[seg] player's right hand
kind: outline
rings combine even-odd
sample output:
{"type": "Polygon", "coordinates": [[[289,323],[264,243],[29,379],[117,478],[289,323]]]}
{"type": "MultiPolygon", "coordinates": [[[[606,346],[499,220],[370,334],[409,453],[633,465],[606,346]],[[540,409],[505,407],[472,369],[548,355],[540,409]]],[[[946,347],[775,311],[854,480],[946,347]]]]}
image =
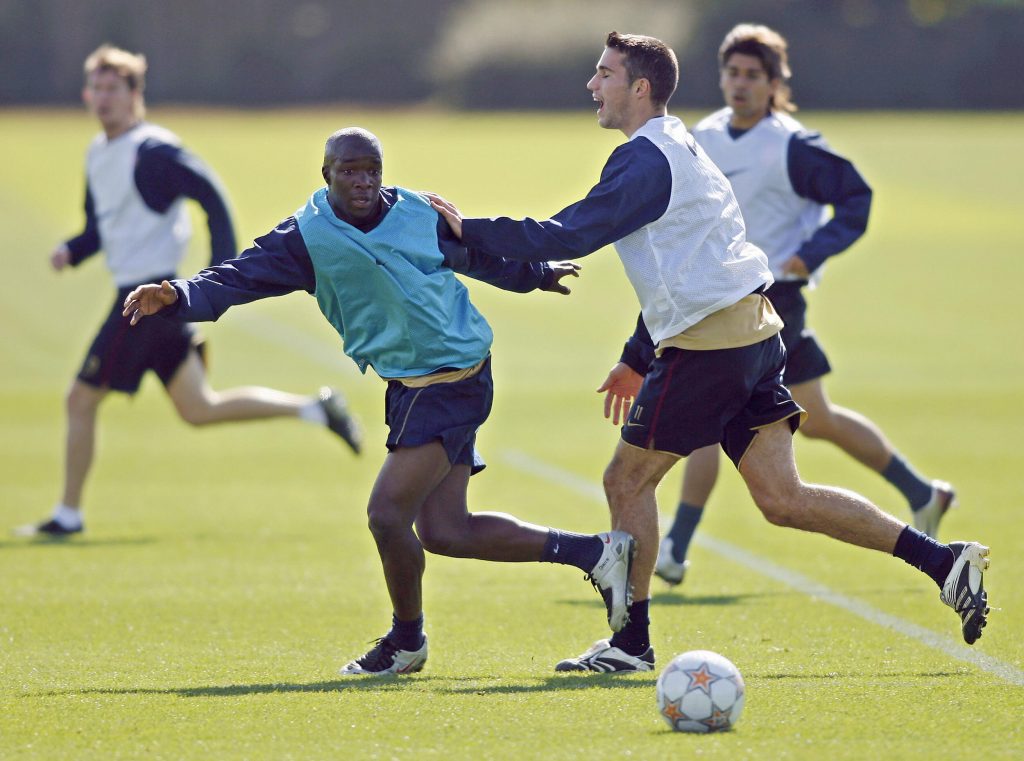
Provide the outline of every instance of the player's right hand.
{"type": "Polygon", "coordinates": [[[618,425],[626,421],[633,400],[639,392],[644,379],[641,375],[624,363],[619,362],[612,368],[603,384],[597,389],[598,393],[606,393],[604,404],[604,418],[612,418],[613,424],[618,425]]]}
{"type": "Polygon", "coordinates": [[[62,243],[56,247],[50,256],[50,263],[52,268],[56,271],[60,271],[71,263],[71,252],[66,245],[62,243]]]}
{"type": "Polygon", "coordinates": [[[130,317],[130,323],[133,327],[145,316],[155,314],[165,307],[173,304],[178,300],[177,291],[165,279],[160,285],[152,284],[142,285],[136,288],[126,297],[122,314],[125,317],[130,317]]]}

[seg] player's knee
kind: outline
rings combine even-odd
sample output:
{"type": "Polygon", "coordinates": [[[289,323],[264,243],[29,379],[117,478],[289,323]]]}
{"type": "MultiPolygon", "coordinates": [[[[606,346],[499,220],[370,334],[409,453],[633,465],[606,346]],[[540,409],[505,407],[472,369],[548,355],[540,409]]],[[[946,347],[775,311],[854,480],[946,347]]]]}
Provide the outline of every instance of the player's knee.
{"type": "Polygon", "coordinates": [[[210,414],[210,406],[201,404],[176,404],[175,406],[180,418],[186,423],[193,427],[201,427],[209,424],[213,422],[213,418],[210,414]]]}
{"type": "Polygon", "coordinates": [[[640,491],[640,484],[631,475],[629,471],[619,465],[617,461],[613,459],[603,473],[603,487],[610,504],[615,504],[622,499],[626,499],[640,491]]]}
{"type": "Polygon", "coordinates": [[[395,506],[384,500],[372,500],[368,509],[368,524],[370,531],[378,545],[387,543],[409,528],[408,523],[403,517],[401,511],[395,506]]]}
{"type": "Polygon", "coordinates": [[[423,523],[417,525],[416,529],[419,540],[425,550],[433,554],[452,557],[462,556],[460,549],[462,545],[459,532],[449,526],[432,523],[423,523]]]}
{"type": "Polygon", "coordinates": [[[784,527],[791,527],[798,523],[797,517],[799,502],[791,490],[780,484],[759,484],[750,486],[751,497],[767,521],[774,525],[784,527]]]}

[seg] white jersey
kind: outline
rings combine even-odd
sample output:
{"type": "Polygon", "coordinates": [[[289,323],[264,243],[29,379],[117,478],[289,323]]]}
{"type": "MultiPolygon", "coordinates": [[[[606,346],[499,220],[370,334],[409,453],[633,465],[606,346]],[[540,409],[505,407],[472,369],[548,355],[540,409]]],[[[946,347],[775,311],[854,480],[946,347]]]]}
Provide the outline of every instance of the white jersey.
{"type": "Polygon", "coordinates": [[[743,215],[749,239],[766,252],[771,269],[776,279],[799,279],[794,276],[782,276],[781,267],[829,218],[828,208],[796,194],[791,183],[788,164],[788,149],[793,135],[804,130],[802,123],[783,113],[772,112],[736,140],[729,135],[728,126],[733,110],[725,107],[700,121],[693,131],[693,136],[730,182],[743,215]]]}
{"type": "Polygon", "coordinates": [[[91,142],[86,159],[86,172],[101,243],[105,253],[107,265],[119,287],[138,284],[158,276],[174,273],[185,255],[191,235],[191,227],[183,198],[177,198],[164,213],[158,213],[147,206],[135,183],[134,172],[140,145],[149,138],[173,145],[179,145],[179,139],[168,130],[146,123],[142,123],[110,141],[102,132],[91,142]]]}
{"type": "Polygon", "coordinates": [[[682,332],[711,314],[735,303],[761,286],[773,282],[764,252],[746,241],[743,219],[729,182],[689,134],[679,118],[665,116],[652,119],[631,136],[631,140],[647,139],[659,149],[668,161],[672,178],[671,196],[665,213],[658,219],[619,240],[614,244],[641,304],[645,324],[655,344],[682,332]]]}

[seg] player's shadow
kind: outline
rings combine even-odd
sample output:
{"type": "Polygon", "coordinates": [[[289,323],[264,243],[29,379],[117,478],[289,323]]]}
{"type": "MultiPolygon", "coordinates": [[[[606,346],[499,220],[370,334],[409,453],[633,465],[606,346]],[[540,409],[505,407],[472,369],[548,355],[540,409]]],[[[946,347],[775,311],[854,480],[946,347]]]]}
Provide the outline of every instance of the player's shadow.
{"type": "Polygon", "coordinates": [[[655,674],[634,675],[594,674],[584,675],[565,674],[525,680],[514,684],[488,677],[449,677],[425,675],[401,676],[369,676],[305,683],[266,683],[195,687],[143,688],[101,688],[77,690],[60,690],[26,694],[21,697],[44,697],[78,695],[171,695],[185,698],[234,697],[246,695],[367,691],[377,692],[412,691],[458,695],[507,695],[589,689],[651,689],[657,680],[655,674]]]}
{"type": "MultiPolygon", "coordinates": [[[[684,594],[679,592],[666,591],[653,593],[650,601],[657,606],[724,606],[741,604],[748,600],[765,597],[782,596],[796,594],[787,591],[704,595],[684,594]]],[[[598,598],[584,600],[580,599],[560,599],[559,604],[591,607],[597,609],[604,609],[604,602],[598,598]]]]}
{"type": "Polygon", "coordinates": [[[159,540],[154,536],[131,536],[131,537],[100,539],[89,539],[81,537],[67,538],[34,537],[7,539],[0,539],[0,551],[17,549],[24,550],[41,550],[83,551],[93,549],[122,546],[128,547],[152,544],[159,540]]]}

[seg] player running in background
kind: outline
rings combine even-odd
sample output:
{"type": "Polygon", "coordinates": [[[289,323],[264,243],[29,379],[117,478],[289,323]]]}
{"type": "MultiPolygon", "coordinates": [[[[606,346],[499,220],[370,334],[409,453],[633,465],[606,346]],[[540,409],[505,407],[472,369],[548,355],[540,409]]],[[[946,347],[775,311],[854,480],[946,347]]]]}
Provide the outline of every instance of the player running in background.
{"type": "Polygon", "coordinates": [[[315,192],[304,206],[236,259],[202,271],[191,279],[142,286],[129,293],[123,311],[133,322],[162,310],[176,321],[215,320],[231,306],[299,290],[314,293],[323,314],[343,339],[345,351],[364,373],[369,366],[386,382],[385,419],[389,427],[386,457],[368,502],[369,526],[377,546],[393,608],[392,627],[369,652],[343,666],[342,675],[415,672],[421,670],[427,658],[427,639],[423,629],[422,586],[424,550],[448,556],[512,562],[541,561],[573,565],[585,571],[605,598],[611,625],[622,626],[629,603],[627,583],[634,542],[624,531],[584,536],[523,523],[508,514],[468,512],[467,493],[470,476],[485,467],[475,448],[476,431],[489,415],[493,391],[490,351],[493,332],[469,300],[467,289],[455,276],[456,271],[508,290],[570,292],[560,281],[578,270],[576,264],[508,262],[465,249],[453,236],[447,224],[420,194],[395,186],[382,186],[383,156],[378,138],[363,129],[350,128],[336,132],[326,143],[322,173],[327,186],[315,192]]]}
{"type": "Polygon", "coordinates": [[[649,590],[658,548],[657,484],[678,460],[701,447],[719,442],[739,471],[760,511],[773,524],[821,533],[847,543],[892,554],[928,574],[941,588],[941,599],[960,615],[964,639],[971,644],[980,636],[988,610],[982,575],[989,549],[971,541],[945,545],[890,516],[854,492],[802,482],[795,466],[792,437],[803,413],[781,381],[786,354],[779,334],[783,325],[763,291],[774,282],[765,253],[746,241],[742,217],[728,181],[676,117],[667,116],[667,103],[678,83],[678,67],[673,50],[655,38],[612,32],[588,87],[596,101],[599,126],[622,131],[629,139],[611,154],[596,185],[584,199],[546,220],[462,219],[456,208],[439,198],[433,201],[465,245],[499,256],[530,261],[582,257],[613,243],[642,305],[631,345],[641,342],[654,357],[649,366],[632,368],[622,357],[598,391],[606,392],[605,411],[617,423],[624,407],[630,404],[619,443],[603,479],[615,529],[627,531],[637,540],[637,555],[631,578],[635,591],[626,626],[581,655],[558,663],[556,670],[650,671],[655,663],[649,636],[649,590]]]}
{"type": "Polygon", "coordinates": [[[83,531],[81,507],[84,486],[93,461],[98,408],[110,391],[135,394],[147,369],[157,373],[182,420],[196,426],[273,417],[295,417],[329,427],[358,453],[362,434],[338,392],[325,388],[314,398],[254,386],[216,392],[208,385],[197,336],[191,326],[156,320],[132,332],[121,312],[125,296],[140,283],[172,277],[185,255],[191,233],[184,198],[196,199],[207,215],[213,263],[219,263],[235,254],[235,240],[227,204],[214,176],[195,156],[182,149],[176,135],[146,121],[143,93],[147,64],[144,56],[104,45],[85,59],[84,101],[103,127],[87,149],[86,230],[56,247],[49,260],[56,271],[78,265],[102,248],[119,293],[66,397],[67,423],[63,493],[49,520],[16,530],[23,535],[65,536],[83,531]]]}
{"type": "MultiPolygon", "coordinates": [[[[809,438],[827,440],[889,481],[907,499],[915,528],[934,537],[944,513],[954,504],[954,491],[948,483],[922,477],[893,447],[876,424],[860,414],[831,403],[824,390],[823,378],[832,368],[813,331],[806,324],[806,303],[802,290],[820,279],[823,262],[850,247],[866,231],[872,192],[850,161],[833,153],[818,133],[809,132],[789,114],[796,109],[789,100],[787,42],[779,33],[762,25],[740,24],[727,34],[719,50],[720,84],[727,106],[696,124],[693,136],[730,181],[743,216],[748,239],[765,252],[776,283],[766,292],[785,324],[781,335],[786,348],[786,364],[783,379],[797,403],[809,413],[799,431],[809,438]]],[[[686,552],[718,475],[719,449],[714,445],[693,451],[686,463],[680,498],[673,524],[659,547],[655,573],[670,584],[682,583],[687,567],[686,552]]],[[[642,369],[651,358],[636,356],[642,369]]]]}

